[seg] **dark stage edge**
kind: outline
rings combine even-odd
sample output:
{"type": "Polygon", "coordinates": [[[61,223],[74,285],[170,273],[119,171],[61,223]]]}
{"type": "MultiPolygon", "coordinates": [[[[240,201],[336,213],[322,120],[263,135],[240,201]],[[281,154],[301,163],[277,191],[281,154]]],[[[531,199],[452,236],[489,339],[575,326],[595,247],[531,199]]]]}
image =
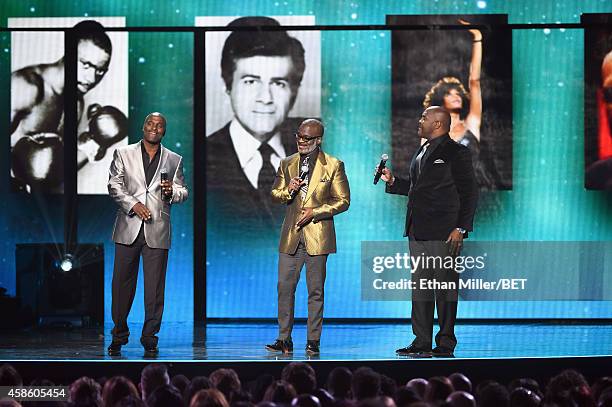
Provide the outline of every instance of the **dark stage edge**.
{"type": "MultiPolygon", "coordinates": [[[[264,344],[273,342],[277,334],[277,325],[271,322],[251,323],[210,323],[206,326],[189,323],[164,322],[159,337],[160,352],[156,360],[172,362],[191,361],[208,362],[286,362],[296,360],[328,361],[338,363],[354,361],[383,362],[402,362],[410,359],[395,356],[395,349],[408,345],[413,338],[410,323],[324,323],[320,355],[315,360],[305,355],[306,328],[304,323],[298,323],[293,331],[294,353],[289,356],[268,353],[264,348],[264,344]]],[[[560,358],[612,356],[612,323],[571,323],[567,321],[552,322],[478,323],[460,322],[455,329],[459,343],[452,361],[486,359],[498,360],[560,358]]],[[[123,349],[121,357],[111,358],[105,352],[111,340],[109,324],[105,328],[7,330],[0,331],[0,360],[13,361],[67,360],[72,361],[144,361],[144,352],[138,340],[142,324],[130,324],[131,340],[123,349]]],[[[438,364],[438,359],[428,359],[415,362],[438,364]]]]}
{"type": "MultiPolygon", "coordinates": [[[[589,382],[611,373],[612,357],[597,357],[525,358],[499,359],[437,359],[334,361],[313,360],[307,361],[316,371],[318,386],[323,386],[331,370],[341,365],[353,370],[363,366],[367,366],[394,379],[400,385],[415,377],[428,378],[434,376],[447,376],[455,372],[466,374],[475,385],[485,380],[491,379],[506,384],[517,378],[529,377],[538,381],[543,387],[551,377],[566,369],[575,369],[582,373],[589,382]]],[[[10,362],[20,373],[26,384],[35,379],[46,378],[58,385],[68,385],[79,377],[86,376],[94,378],[109,377],[120,375],[130,378],[133,382],[139,383],[141,370],[149,363],[166,363],[171,376],[182,374],[190,378],[197,376],[208,376],[215,370],[221,368],[231,368],[235,370],[243,383],[250,382],[267,373],[280,379],[282,370],[290,361],[265,362],[261,361],[202,361],[158,362],[122,360],[118,361],[20,361],[10,362]]]]}

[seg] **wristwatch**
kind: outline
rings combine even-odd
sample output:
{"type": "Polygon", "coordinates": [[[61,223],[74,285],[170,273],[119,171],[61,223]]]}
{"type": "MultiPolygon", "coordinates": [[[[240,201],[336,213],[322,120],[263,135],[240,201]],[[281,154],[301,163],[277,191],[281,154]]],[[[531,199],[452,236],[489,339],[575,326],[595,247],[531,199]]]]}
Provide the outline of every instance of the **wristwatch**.
{"type": "Polygon", "coordinates": [[[456,230],[460,232],[463,236],[466,232],[466,230],[464,228],[457,227],[456,230]]]}

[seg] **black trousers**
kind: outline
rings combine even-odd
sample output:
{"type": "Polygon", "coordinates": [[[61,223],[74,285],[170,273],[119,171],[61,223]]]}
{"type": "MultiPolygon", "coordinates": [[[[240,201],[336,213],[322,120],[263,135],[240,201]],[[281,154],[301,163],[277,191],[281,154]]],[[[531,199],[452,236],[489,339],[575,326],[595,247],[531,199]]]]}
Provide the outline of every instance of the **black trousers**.
{"type": "Polygon", "coordinates": [[[113,336],[113,341],[124,344],[128,341],[129,333],[127,318],[132,305],[136,289],[140,255],[143,259],[144,283],[144,293],[145,317],[140,341],[145,347],[156,346],[158,341],[156,335],[160,329],[164,305],[165,278],[168,258],[168,249],[151,248],[146,244],[143,225],[134,243],[127,245],[116,243],[112,284],[112,316],[114,327],[111,332],[113,336]]]}
{"type": "Polygon", "coordinates": [[[420,257],[420,266],[416,268],[411,278],[416,284],[412,292],[412,311],[411,315],[412,329],[415,336],[414,345],[420,348],[430,349],[432,345],[434,310],[436,307],[440,329],[435,338],[436,345],[445,347],[454,350],[457,342],[454,332],[457,312],[458,298],[458,286],[459,276],[453,268],[444,267],[445,263],[435,259],[447,259],[446,265],[450,256],[448,244],[443,241],[420,241],[410,237],[409,248],[411,257],[420,257]]]}

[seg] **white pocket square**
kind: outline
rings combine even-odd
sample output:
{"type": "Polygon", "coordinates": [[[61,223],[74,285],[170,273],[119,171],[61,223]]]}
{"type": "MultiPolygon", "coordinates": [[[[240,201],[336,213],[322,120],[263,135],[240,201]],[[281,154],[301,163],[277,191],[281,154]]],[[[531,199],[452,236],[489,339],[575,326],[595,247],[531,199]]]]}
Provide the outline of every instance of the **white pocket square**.
{"type": "Polygon", "coordinates": [[[444,160],[440,159],[436,159],[434,162],[434,164],[444,164],[445,162],[444,160]]]}

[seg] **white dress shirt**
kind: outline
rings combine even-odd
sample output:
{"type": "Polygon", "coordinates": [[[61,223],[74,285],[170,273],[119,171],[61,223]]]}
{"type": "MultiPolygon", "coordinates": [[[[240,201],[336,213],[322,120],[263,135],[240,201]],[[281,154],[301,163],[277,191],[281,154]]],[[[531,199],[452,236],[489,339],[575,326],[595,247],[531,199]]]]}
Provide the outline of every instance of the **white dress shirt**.
{"type": "MultiPolygon", "coordinates": [[[[230,124],[229,131],[232,143],[239,160],[242,170],[255,189],[257,189],[259,173],[263,165],[263,160],[259,148],[262,143],[254,137],[234,118],[230,124]]],[[[268,145],[275,151],[270,157],[270,162],[277,171],[282,158],[287,157],[282,143],[280,133],[276,132],[268,141],[268,145]]]]}

